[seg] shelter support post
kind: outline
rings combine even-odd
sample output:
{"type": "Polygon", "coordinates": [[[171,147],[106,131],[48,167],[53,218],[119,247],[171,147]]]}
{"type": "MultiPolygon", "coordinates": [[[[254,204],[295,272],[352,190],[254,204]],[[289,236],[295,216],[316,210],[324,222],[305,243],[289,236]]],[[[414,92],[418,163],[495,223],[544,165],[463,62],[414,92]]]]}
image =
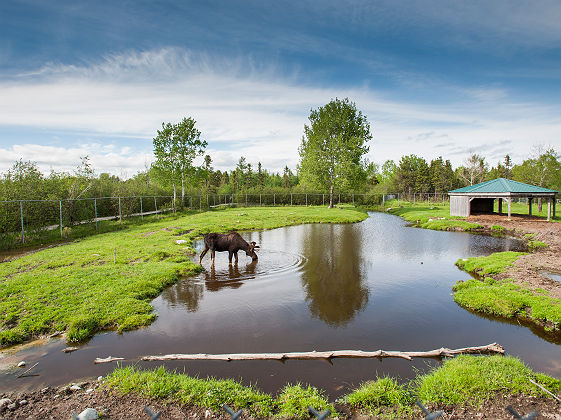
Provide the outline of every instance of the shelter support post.
{"type": "Polygon", "coordinates": [[[529,216],[533,215],[532,214],[532,203],[533,199],[530,197],[528,198],[529,212],[529,216]]]}
{"type": "Polygon", "coordinates": [[[553,201],[553,218],[557,217],[556,216],[556,199],[554,196],[553,201]]]}
{"type": "Polygon", "coordinates": [[[500,216],[502,213],[502,203],[503,199],[502,198],[498,198],[498,212],[500,216]]]}
{"type": "Polygon", "coordinates": [[[551,220],[552,206],[552,200],[551,198],[552,197],[548,198],[548,205],[547,220],[549,221],[551,220]]]}
{"type": "Polygon", "coordinates": [[[511,218],[511,205],[512,199],[510,198],[507,199],[508,209],[508,220],[512,219],[511,218]]]}

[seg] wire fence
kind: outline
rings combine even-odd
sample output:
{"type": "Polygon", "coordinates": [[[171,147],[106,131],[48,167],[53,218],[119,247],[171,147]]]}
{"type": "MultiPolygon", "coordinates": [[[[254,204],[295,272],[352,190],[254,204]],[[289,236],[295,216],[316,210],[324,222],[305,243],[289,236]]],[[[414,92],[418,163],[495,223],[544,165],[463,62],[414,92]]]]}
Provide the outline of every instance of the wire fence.
{"type": "MultiPolygon", "coordinates": [[[[141,219],[149,215],[156,215],[166,212],[174,212],[178,209],[202,210],[224,206],[324,206],[329,204],[330,195],[326,193],[288,193],[251,194],[247,193],[229,194],[203,194],[187,195],[174,201],[172,196],[148,196],[104,197],[56,200],[20,200],[0,201],[0,243],[10,243],[19,242],[25,244],[34,236],[49,231],[54,239],[54,232],[58,231],[60,238],[65,239],[65,229],[87,224],[94,226],[97,231],[99,223],[108,220],[115,220],[122,223],[125,218],[137,217],[141,219]]],[[[380,206],[391,200],[406,200],[417,203],[424,202],[428,204],[447,201],[449,197],[445,194],[415,194],[405,197],[398,193],[371,193],[367,194],[347,193],[336,193],[334,197],[334,205],[351,204],[357,206],[380,206]]]]}

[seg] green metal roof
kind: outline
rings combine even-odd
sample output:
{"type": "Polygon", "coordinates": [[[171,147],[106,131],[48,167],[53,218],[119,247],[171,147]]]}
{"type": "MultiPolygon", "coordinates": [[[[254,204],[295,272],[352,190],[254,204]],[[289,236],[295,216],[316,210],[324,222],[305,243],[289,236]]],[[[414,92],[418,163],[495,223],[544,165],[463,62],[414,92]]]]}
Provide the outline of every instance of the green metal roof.
{"type": "Polygon", "coordinates": [[[450,191],[449,193],[531,193],[557,193],[557,191],[537,186],[502,178],[498,178],[496,179],[473,185],[450,191]]]}

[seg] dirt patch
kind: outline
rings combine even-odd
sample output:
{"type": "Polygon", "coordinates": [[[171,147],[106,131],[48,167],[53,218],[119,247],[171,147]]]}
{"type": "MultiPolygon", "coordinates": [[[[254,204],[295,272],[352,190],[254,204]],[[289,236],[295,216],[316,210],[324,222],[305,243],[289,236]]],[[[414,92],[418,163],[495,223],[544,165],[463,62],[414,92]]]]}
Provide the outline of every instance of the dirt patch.
{"type": "Polygon", "coordinates": [[[469,217],[467,221],[478,223],[490,230],[492,226],[497,225],[505,227],[505,234],[525,239],[526,234],[534,234],[531,240],[541,241],[547,244],[547,248],[541,248],[532,253],[521,257],[515,262],[514,266],[508,269],[506,273],[496,276],[498,279],[511,278],[519,285],[533,290],[542,288],[548,292],[548,296],[561,299],[561,282],[548,277],[546,273],[561,273],[561,223],[548,222],[543,219],[531,216],[513,215],[509,221],[506,216],[492,215],[479,215],[469,217]]]}
{"type": "Polygon", "coordinates": [[[169,227],[165,227],[163,228],[158,230],[145,233],[140,236],[144,237],[148,237],[153,235],[159,232],[172,232],[173,230],[180,229],[175,227],[167,228],[169,227]]]}
{"type": "MultiPolygon", "coordinates": [[[[161,412],[160,419],[231,419],[229,414],[194,407],[184,406],[177,403],[166,403],[161,400],[141,397],[131,394],[123,396],[105,389],[96,380],[78,383],[81,389],[72,391],[69,386],[58,388],[44,388],[44,390],[15,395],[1,395],[1,398],[8,398],[13,402],[11,406],[0,408],[0,419],[62,419],[71,418],[73,413],[78,414],[87,408],[93,408],[108,419],[146,419],[150,417],[144,410],[147,405],[154,413],[161,412]]],[[[481,407],[447,406],[427,405],[428,411],[444,410],[443,419],[513,419],[513,415],[506,410],[506,406],[511,405],[522,417],[536,410],[539,414],[538,419],[552,419],[561,420],[561,404],[550,398],[521,395],[504,396],[497,393],[495,397],[484,403],[481,407]]],[[[347,407],[336,406],[340,419],[368,419],[376,417],[354,413],[347,407]]],[[[243,412],[240,419],[254,419],[247,412],[243,412]]],[[[416,418],[421,418],[418,412],[416,418]]]]}

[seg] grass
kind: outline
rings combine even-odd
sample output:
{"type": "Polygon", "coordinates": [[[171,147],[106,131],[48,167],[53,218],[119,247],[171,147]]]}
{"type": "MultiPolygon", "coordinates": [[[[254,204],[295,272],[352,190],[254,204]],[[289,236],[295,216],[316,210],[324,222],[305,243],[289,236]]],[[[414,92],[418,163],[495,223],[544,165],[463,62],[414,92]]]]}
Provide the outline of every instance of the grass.
{"type": "Polygon", "coordinates": [[[0,347],[16,344],[35,337],[66,330],[68,342],[79,342],[92,336],[96,331],[114,328],[121,331],[149,324],[157,317],[149,302],[181,276],[195,274],[201,267],[190,261],[192,240],[208,232],[227,232],[233,230],[260,230],[304,223],[342,223],[363,221],[368,215],[347,205],[341,208],[329,209],[323,207],[233,208],[203,212],[191,212],[165,217],[151,223],[129,225],[123,230],[88,237],[57,247],[47,249],[0,264],[0,347]],[[176,244],[176,239],[184,239],[188,243],[176,244]]]}
{"type": "Polygon", "coordinates": [[[399,207],[389,209],[389,213],[402,217],[407,221],[419,227],[428,229],[445,231],[450,230],[471,231],[483,228],[480,224],[465,221],[465,218],[450,216],[449,203],[429,206],[405,202],[401,202],[399,207]]]}
{"type": "Polygon", "coordinates": [[[505,251],[507,252],[500,252],[494,253],[488,256],[474,257],[459,260],[455,263],[459,268],[470,273],[481,276],[486,275],[492,275],[502,273],[506,271],[508,267],[512,266],[519,257],[528,254],[523,252],[505,251]]]}
{"type": "Polygon", "coordinates": [[[561,382],[546,375],[534,372],[518,359],[511,356],[501,356],[497,355],[482,357],[465,355],[461,355],[453,359],[446,361],[441,367],[426,375],[416,378],[414,387],[419,398],[424,403],[436,403],[448,405],[468,404],[474,406],[478,406],[498,393],[507,394],[545,395],[542,391],[536,388],[529,380],[530,379],[542,384],[552,392],[558,392],[561,388],[561,382]]]}
{"type": "Polygon", "coordinates": [[[549,330],[559,330],[561,323],[561,300],[549,297],[539,289],[534,290],[514,284],[510,279],[496,280],[489,276],[504,273],[508,267],[512,265],[520,255],[524,255],[525,253],[508,251],[493,254],[486,257],[476,257],[458,260],[455,264],[461,269],[484,278],[484,282],[474,279],[456,283],[454,287],[454,300],[460,305],[469,309],[487,314],[509,318],[520,317],[531,321],[539,325],[545,326],[549,330]]]}
{"type": "Polygon", "coordinates": [[[469,309],[487,314],[509,318],[519,317],[530,320],[539,325],[545,326],[549,330],[559,330],[561,323],[561,300],[553,298],[543,294],[538,290],[534,291],[514,284],[508,281],[483,282],[473,279],[458,283],[454,286],[454,300],[460,305],[469,309]]]}
{"type": "MultiPolygon", "coordinates": [[[[534,372],[515,357],[461,355],[455,358],[447,360],[439,367],[426,374],[419,375],[409,383],[401,384],[394,378],[384,377],[363,383],[358,388],[336,401],[358,414],[388,418],[411,418],[420,414],[420,410],[415,406],[415,396],[425,404],[477,406],[499,394],[524,394],[550,398],[548,394],[531,384],[530,378],[554,393],[561,391],[561,381],[540,373],[534,372]]],[[[200,379],[169,371],[162,367],[145,371],[130,366],[116,369],[105,378],[103,385],[122,394],[132,393],[145,397],[155,398],[219,412],[224,403],[236,410],[244,409],[257,418],[281,418],[310,419],[309,406],[322,413],[328,409],[335,415],[335,408],[326,398],[323,391],[311,386],[298,385],[285,385],[276,397],[263,393],[251,386],[244,386],[232,380],[200,379]]]]}

